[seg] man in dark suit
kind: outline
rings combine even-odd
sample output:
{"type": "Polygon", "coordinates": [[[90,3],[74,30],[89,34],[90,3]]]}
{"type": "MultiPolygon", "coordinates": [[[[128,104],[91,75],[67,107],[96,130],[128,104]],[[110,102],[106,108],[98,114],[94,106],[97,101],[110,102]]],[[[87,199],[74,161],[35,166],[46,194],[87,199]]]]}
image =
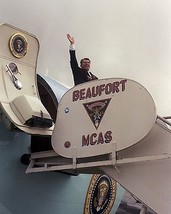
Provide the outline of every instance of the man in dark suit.
{"type": "Polygon", "coordinates": [[[67,34],[67,37],[70,43],[70,62],[73,75],[75,85],[89,81],[93,80],[98,79],[97,77],[90,72],[89,73],[91,62],[89,58],[85,58],[80,61],[80,66],[79,68],[78,63],[76,57],[75,48],[75,44],[74,37],[71,37],[70,34],[67,34]]]}

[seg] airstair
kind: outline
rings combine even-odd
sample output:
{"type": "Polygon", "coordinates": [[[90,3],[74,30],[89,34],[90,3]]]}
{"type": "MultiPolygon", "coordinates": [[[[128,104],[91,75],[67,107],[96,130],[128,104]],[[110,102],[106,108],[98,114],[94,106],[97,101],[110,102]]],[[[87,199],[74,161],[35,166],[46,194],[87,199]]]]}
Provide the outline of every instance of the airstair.
{"type": "MultiPolygon", "coordinates": [[[[31,161],[25,173],[52,171],[61,171],[73,174],[84,173],[104,173],[112,177],[126,189],[138,198],[144,205],[144,207],[149,207],[157,213],[161,213],[170,214],[171,206],[170,200],[171,196],[171,190],[170,186],[171,174],[170,168],[171,160],[171,125],[169,121],[164,118],[157,115],[154,100],[147,90],[140,84],[132,80],[117,78],[111,78],[78,85],[67,92],[62,98],[58,106],[57,118],[54,130],[52,136],[52,144],[53,150],[35,153],[31,153],[31,161]]],[[[145,209],[141,213],[145,213],[145,209]]]]}
{"type": "MultiPolygon", "coordinates": [[[[60,86],[55,84],[57,90],[63,89],[60,93],[65,92],[62,98],[57,97],[53,105],[57,113],[55,118],[51,108],[53,106],[48,104],[46,97],[47,93],[55,95],[51,86],[52,80],[47,86],[47,91],[42,85],[43,94],[45,101],[43,105],[37,86],[36,71],[39,43],[35,36],[7,24],[0,25],[0,66],[1,70],[0,77],[1,90],[0,99],[0,116],[11,128],[11,123],[17,129],[30,134],[33,138],[38,139],[34,136],[41,136],[41,139],[47,137],[48,149],[37,151],[31,151],[30,163],[25,173],[56,171],[60,171],[76,175],[80,173],[99,173],[106,174],[112,177],[140,201],[144,204],[141,214],[145,213],[146,207],[150,207],[154,211],[159,214],[170,214],[171,210],[171,189],[170,185],[171,177],[171,124],[169,121],[170,117],[163,118],[157,115],[155,103],[150,93],[139,83],[133,80],[122,78],[110,78],[93,81],[78,85],[67,91],[60,86]]],[[[42,142],[40,139],[39,145],[41,146],[42,142]]]]}

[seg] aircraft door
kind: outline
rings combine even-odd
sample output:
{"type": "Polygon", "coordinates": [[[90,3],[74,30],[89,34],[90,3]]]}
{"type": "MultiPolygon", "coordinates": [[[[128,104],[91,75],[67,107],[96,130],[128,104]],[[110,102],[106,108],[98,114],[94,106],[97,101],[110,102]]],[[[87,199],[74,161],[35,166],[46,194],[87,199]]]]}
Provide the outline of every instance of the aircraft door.
{"type": "Polygon", "coordinates": [[[1,110],[14,125],[16,127],[30,134],[51,135],[53,130],[53,122],[51,116],[41,102],[40,99],[37,87],[37,81],[36,72],[37,60],[39,49],[39,43],[36,37],[26,32],[16,28],[7,24],[2,24],[0,27],[0,66],[1,72],[0,77],[1,91],[2,91],[0,96],[1,110]]]}

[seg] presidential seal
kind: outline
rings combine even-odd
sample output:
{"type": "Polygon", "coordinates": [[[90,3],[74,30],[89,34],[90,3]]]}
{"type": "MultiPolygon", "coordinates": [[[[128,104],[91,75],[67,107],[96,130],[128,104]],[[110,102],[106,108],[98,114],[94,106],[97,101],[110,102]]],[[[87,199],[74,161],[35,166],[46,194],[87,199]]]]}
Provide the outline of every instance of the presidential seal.
{"type": "Polygon", "coordinates": [[[9,47],[12,54],[14,56],[17,58],[21,58],[25,56],[27,52],[28,47],[28,43],[25,37],[23,37],[25,36],[19,33],[17,33],[13,35],[10,38],[9,43],[9,47]]]}
{"type": "Polygon", "coordinates": [[[91,179],[87,193],[84,208],[84,214],[109,214],[113,206],[116,196],[116,182],[108,176],[106,175],[94,174],[91,179]]]}

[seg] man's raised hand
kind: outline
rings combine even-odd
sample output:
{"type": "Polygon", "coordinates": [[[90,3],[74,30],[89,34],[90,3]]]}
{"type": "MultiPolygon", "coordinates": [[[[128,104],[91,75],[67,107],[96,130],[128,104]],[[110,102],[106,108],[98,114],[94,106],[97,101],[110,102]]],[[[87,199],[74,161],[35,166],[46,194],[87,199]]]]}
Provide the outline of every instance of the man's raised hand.
{"type": "Polygon", "coordinates": [[[69,34],[67,34],[67,37],[71,44],[74,44],[75,40],[74,42],[74,37],[70,37],[72,36],[69,34]]]}

